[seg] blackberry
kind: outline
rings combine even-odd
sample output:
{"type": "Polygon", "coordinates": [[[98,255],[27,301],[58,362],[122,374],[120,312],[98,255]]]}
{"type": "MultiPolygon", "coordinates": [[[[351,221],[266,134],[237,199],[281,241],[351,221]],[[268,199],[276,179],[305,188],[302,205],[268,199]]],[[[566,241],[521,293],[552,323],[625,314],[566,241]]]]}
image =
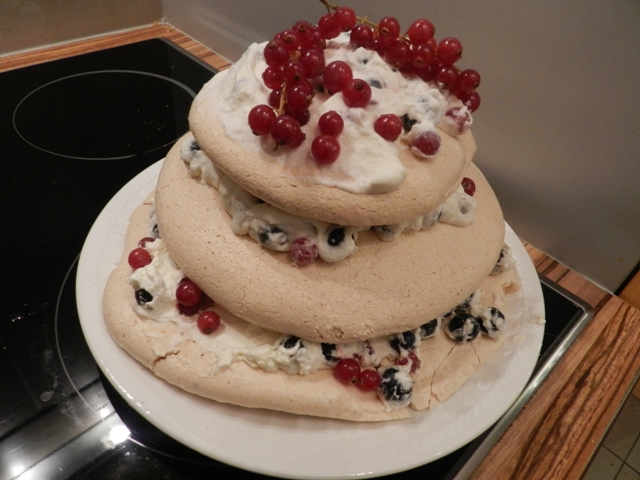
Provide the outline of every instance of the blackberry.
{"type": "Polygon", "coordinates": [[[153,300],[153,296],[147,291],[143,289],[140,289],[135,291],[135,297],[137,304],[141,306],[145,306],[145,304],[150,302],[153,300]]]}
{"type": "Polygon", "coordinates": [[[398,334],[389,342],[392,348],[400,354],[401,349],[407,350],[411,350],[415,346],[416,338],[414,331],[406,331],[398,334]]]}
{"type": "Polygon", "coordinates": [[[379,388],[380,392],[386,401],[394,403],[403,406],[408,404],[411,399],[413,382],[406,371],[402,370],[397,367],[388,367],[382,372],[380,385],[379,388]]]}
{"type": "Polygon", "coordinates": [[[346,236],[345,229],[344,227],[338,227],[330,230],[327,239],[327,243],[331,246],[335,247],[340,245],[344,240],[346,236]]]}
{"type": "Polygon", "coordinates": [[[419,334],[421,338],[428,338],[434,335],[438,325],[438,318],[436,318],[424,324],[420,327],[419,334]]]}
{"type": "Polygon", "coordinates": [[[501,311],[494,307],[487,308],[479,317],[480,323],[480,330],[485,334],[494,338],[498,337],[503,333],[506,323],[504,314],[501,311]]]}
{"type": "Polygon", "coordinates": [[[334,344],[326,343],[322,343],[321,346],[322,352],[324,357],[326,361],[331,362],[329,363],[337,362],[340,358],[333,355],[334,351],[335,353],[336,345],[334,344]]]}
{"type": "Polygon", "coordinates": [[[258,239],[261,245],[262,245],[273,250],[282,250],[288,243],[288,238],[287,234],[283,230],[278,227],[274,225],[269,225],[264,228],[260,229],[258,233],[258,239]]]}
{"type": "Polygon", "coordinates": [[[448,335],[453,339],[461,343],[466,343],[472,341],[477,338],[480,332],[480,322],[478,318],[468,313],[457,313],[449,322],[446,328],[448,335]]]}

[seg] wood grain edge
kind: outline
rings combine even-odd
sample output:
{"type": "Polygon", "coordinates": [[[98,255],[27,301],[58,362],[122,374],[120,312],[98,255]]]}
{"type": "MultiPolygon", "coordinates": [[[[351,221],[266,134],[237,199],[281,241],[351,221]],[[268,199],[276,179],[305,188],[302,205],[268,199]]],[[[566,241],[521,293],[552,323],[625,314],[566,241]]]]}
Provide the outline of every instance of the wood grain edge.
{"type": "Polygon", "coordinates": [[[166,38],[200,58],[207,63],[220,70],[227,68],[230,62],[173,27],[163,23],[155,23],[153,25],[106,35],[28,51],[6,56],[0,58],[0,72],[12,70],[50,61],[119,46],[159,37],[166,38]]]}
{"type": "Polygon", "coordinates": [[[582,476],[598,447],[618,409],[633,385],[640,367],[640,344],[631,340],[640,338],[640,312],[617,297],[607,296],[588,325],[565,357],[553,371],[472,476],[473,480],[502,478],[517,479],[577,479],[582,476]]]}

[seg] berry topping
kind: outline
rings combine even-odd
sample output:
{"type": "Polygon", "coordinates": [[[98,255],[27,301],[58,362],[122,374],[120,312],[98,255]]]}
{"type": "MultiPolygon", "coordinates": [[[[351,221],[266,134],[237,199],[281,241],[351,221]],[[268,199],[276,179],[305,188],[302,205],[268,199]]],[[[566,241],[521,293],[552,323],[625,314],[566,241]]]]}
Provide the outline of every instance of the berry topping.
{"type": "Polygon", "coordinates": [[[366,369],[361,371],[356,375],[355,382],[358,387],[359,388],[364,391],[373,391],[377,390],[381,382],[381,378],[378,372],[372,369],[366,369]]]}
{"type": "MultiPolygon", "coordinates": [[[[352,8],[333,5],[324,0],[320,0],[328,10],[315,25],[305,21],[298,21],[292,27],[277,34],[262,50],[267,67],[262,74],[262,80],[269,93],[265,104],[250,113],[249,124],[256,136],[270,134],[275,144],[295,148],[303,144],[307,138],[301,127],[307,124],[312,117],[310,110],[316,92],[332,94],[343,92],[342,99],[348,108],[365,108],[371,103],[371,88],[387,89],[386,83],[382,78],[369,78],[368,74],[363,75],[364,79],[353,78],[353,72],[347,61],[335,60],[325,65],[325,51],[327,40],[349,31],[349,41],[355,50],[362,48],[376,52],[397,72],[409,78],[418,78],[436,85],[449,99],[456,97],[467,107],[464,112],[442,121],[439,126],[447,133],[453,136],[466,132],[471,124],[470,114],[480,106],[480,97],[476,90],[480,84],[480,74],[474,69],[460,69],[454,65],[462,56],[462,44],[457,38],[449,37],[436,42],[434,24],[425,18],[416,19],[402,35],[398,19],[390,16],[382,18],[377,25],[364,17],[358,17],[352,8]]],[[[441,143],[436,131],[412,135],[411,149],[416,156],[429,158],[436,155],[441,143]]],[[[375,131],[386,140],[394,141],[402,134],[395,116],[381,115],[374,127],[375,131]]],[[[313,141],[321,144],[312,155],[321,164],[334,162],[341,146],[335,141],[326,142],[313,136],[313,141]]],[[[321,135],[338,136],[344,126],[324,126],[318,121],[321,135]]],[[[408,133],[415,122],[405,114],[400,117],[402,129],[408,133]]],[[[364,66],[372,59],[371,55],[361,51],[359,61],[364,66]]]]}
{"type": "Polygon", "coordinates": [[[400,32],[400,25],[397,19],[393,17],[388,16],[381,19],[378,25],[378,34],[380,39],[381,45],[384,48],[388,47],[391,43],[398,39],[400,32]]]}
{"type": "Polygon", "coordinates": [[[337,227],[331,229],[327,237],[327,244],[333,247],[338,246],[343,243],[346,237],[346,232],[344,227],[337,227]]]}
{"type": "Polygon", "coordinates": [[[289,115],[281,115],[273,121],[270,127],[270,131],[271,135],[278,145],[294,146],[298,142],[302,134],[299,122],[289,115]]]}
{"type": "Polygon", "coordinates": [[[320,164],[329,164],[336,161],[340,153],[340,145],[338,141],[334,136],[323,134],[314,139],[311,146],[311,153],[314,159],[320,164]]]}
{"type": "Polygon", "coordinates": [[[145,248],[138,247],[130,252],[128,258],[128,262],[132,269],[136,270],[150,264],[152,260],[151,254],[145,248]]]}
{"type": "Polygon", "coordinates": [[[318,248],[313,239],[302,237],[297,239],[291,244],[290,251],[291,257],[296,264],[300,266],[307,265],[314,261],[318,254],[318,248]]]}
{"type": "Polygon", "coordinates": [[[351,30],[355,27],[357,20],[356,14],[354,10],[349,7],[342,6],[337,9],[335,13],[335,21],[339,24],[342,31],[347,32],[351,30]]]}
{"type": "Polygon", "coordinates": [[[412,351],[407,354],[407,356],[403,356],[399,357],[396,361],[396,365],[405,365],[410,364],[410,373],[414,373],[420,366],[420,361],[417,355],[412,351]]]}
{"type": "Polygon", "coordinates": [[[336,93],[342,91],[346,84],[352,80],[353,76],[351,68],[348,64],[342,61],[333,61],[326,66],[323,75],[323,84],[326,90],[331,93],[336,93]]]}
{"type": "Polygon", "coordinates": [[[495,307],[491,307],[484,310],[478,317],[481,323],[480,328],[482,332],[493,338],[500,337],[504,331],[506,322],[504,314],[495,307]]]}
{"type": "Polygon", "coordinates": [[[290,336],[282,340],[281,345],[284,349],[289,350],[295,349],[296,351],[299,349],[304,347],[304,345],[302,341],[299,337],[294,336],[290,336]]]}
{"type": "Polygon", "coordinates": [[[281,229],[274,225],[269,225],[264,228],[260,229],[258,233],[258,242],[262,245],[273,250],[281,251],[288,243],[288,235],[281,229]]]}
{"type": "Polygon", "coordinates": [[[342,131],[344,127],[344,121],[340,115],[336,112],[332,110],[323,114],[318,121],[318,126],[322,134],[330,135],[335,137],[339,135],[342,131]]]}
{"type": "Polygon", "coordinates": [[[469,109],[465,107],[454,107],[447,110],[442,120],[440,127],[446,133],[452,136],[457,136],[467,132],[472,124],[472,118],[469,109]]]}
{"type": "Polygon", "coordinates": [[[474,316],[468,313],[458,313],[450,320],[445,330],[451,338],[461,343],[467,343],[473,341],[480,334],[480,321],[474,316]]]}
{"type": "Polygon", "coordinates": [[[426,44],[435,34],[435,27],[429,20],[423,19],[418,19],[413,22],[408,29],[407,34],[410,41],[413,45],[417,45],[426,44]]]}
{"type": "Polygon", "coordinates": [[[471,179],[465,176],[462,180],[461,184],[463,188],[465,193],[470,196],[472,196],[475,194],[476,188],[475,182],[471,179]]]}
{"type": "Polygon", "coordinates": [[[219,327],[221,323],[220,316],[216,312],[212,311],[204,311],[198,316],[197,323],[198,328],[202,333],[206,334],[210,334],[215,332],[219,327]]]}
{"type": "Polygon", "coordinates": [[[196,306],[198,305],[202,297],[202,290],[192,281],[188,279],[183,279],[180,283],[176,289],[176,298],[179,304],[187,307],[196,306]]]}
{"type": "Polygon", "coordinates": [[[339,360],[334,369],[334,375],[341,383],[346,384],[354,383],[357,375],[361,372],[361,368],[359,364],[355,359],[351,358],[344,358],[339,360]]]}
{"type": "Polygon", "coordinates": [[[438,317],[424,324],[420,327],[419,334],[421,338],[428,338],[434,335],[436,331],[439,322],[438,317]]]}
{"type": "Polygon", "coordinates": [[[399,406],[397,407],[409,405],[411,399],[412,393],[413,382],[406,371],[400,367],[388,367],[381,373],[381,382],[379,388],[380,393],[385,400],[399,406]]]}
{"type": "Polygon", "coordinates": [[[373,41],[374,35],[373,31],[370,26],[364,24],[360,24],[353,28],[350,34],[350,43],[356,47],[360,47],[370,49],[373,41]]]}
{"type": "Polygon", "coordinates": [[[438,153],[440,146],[441,140],[437,132],[430,130],[421,133],[416,136],[413,141],[412,151],[418,156],[425,158],[432,158],[438,153]]]}
{"type": "Polygon", "coordinates": [[[333,363],[338,361],[339,357],[335,356],[334,353],[336,353],[336,344],[322,343],[321,346],[322,352],[324,357],[327,362],[329,362],[333,363]]]}
{"type": "Polygon", "coordinates": [[[437,50],[437,55],[444,65],[452,65],[458,61],[462,56],[462,45],[458,39],[450,37],[446,37],[438,43],[437,50]]]}
{"type": "Polygon", "coordinates": [[[384,114],[379,116],[374,123],[374,129],[376,133],[386,140],[393,141],[397,139],[403,130],[402,122],[398,116],[393,114],[384,114]]]}
{"type": "Polygon", "coordinates": [[[258,105],[252,108],[248,116],[248,122],[252,132],[256,135],[263,135],[269,133],[271,126],[277,116],[273,108],[267,105],[258,105]]]}
{"type": "Polygon", "coordinates": [[[282,69],[277,67],[270,66],[265,69],[262,75],[263,82],[267,88],[274,89],[278,88],[284,83],[285,79],[284,73],[282,69]]]}
{"type": "Polygon", "coordinates": [[[194,305],[192,306],[188,306],[180,304],[178,304],[179,313],[185,316],[192,316],[196,314],[199,310],[199,304],[194,305]]]}
{"type": "Polygon", "coordinates": [[[153,296],[147,291],[143,289],[140,289],[135,291],[135,298],[138,305],[143,306],[148,303],[152,301],[153,301],[153,296]]]}
{"type": "Polygon", "coordinates": [[[460,72],[457,86],[460,91],[466,93],[472,92],[478,88],[480,84],[480,77],[479,73],[475,70],[471,69],[467,69],[460,72]]]}
{"type": "Polygon", "coordinates": [[[390,340],[390,345],[395,351],[400,352],[403,350],[408,350],[412,349],[415,345],[416,340],[416,336],[414,331],[405,331],[407,332],[400,333],[390,340]]]}
{"type": "Polygon", "coordinates": [[[353,108],[358,107],[362,108],[368,105],[371,99],[371,88],[365,80],[359,79],[352,79],[351,81],[347,82],[342,91],[345,104],[349,107],[353,108]]]}

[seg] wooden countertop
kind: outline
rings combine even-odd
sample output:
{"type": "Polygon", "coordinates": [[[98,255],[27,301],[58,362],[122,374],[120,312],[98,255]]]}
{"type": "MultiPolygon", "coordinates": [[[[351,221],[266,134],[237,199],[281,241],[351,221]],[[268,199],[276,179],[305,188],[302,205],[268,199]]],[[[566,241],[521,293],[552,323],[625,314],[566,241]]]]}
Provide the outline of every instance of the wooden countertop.
{"type": "MultiPolygon", "coordinates": [[[[594,317],[568,352],[502,437],[473,475],[473,480],[526,479],[577,479],[582,476],[622,402],[635,383],[640,367],[640,312],[619,298],[608,294],[587,280],[525,243],[527,249],[538,271],[585,301],[595,309],[594,317]]],[[[47,61],[157,37],[165,37],[219,69],[223,69],[230,65],[227,61],[168,25],[158,24],[151,26],[106,36],[0,58],[0,72],[47,61]]]]}

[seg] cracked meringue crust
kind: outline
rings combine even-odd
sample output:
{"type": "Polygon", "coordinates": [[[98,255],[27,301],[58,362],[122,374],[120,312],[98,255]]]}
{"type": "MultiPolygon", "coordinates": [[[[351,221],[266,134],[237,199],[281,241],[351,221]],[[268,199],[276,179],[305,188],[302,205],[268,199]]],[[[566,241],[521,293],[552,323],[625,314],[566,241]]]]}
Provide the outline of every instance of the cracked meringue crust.
{"type": "Polygon", "coordinates": [[[217,191],[190,177],[185,164],[179,157],[179,142],[168,155],[160,175],[156,192],[156,213],[160,233],[171,255],[186,275],[197,284],[213,299],[232,313],[256,325],[283,333],[320,342],[345,343],[412,329],[441,314],[463,301],[491,272],[500,254],[504,238],[504,222],[499,204],[487,181],[473,164],[463,173],[476,181],[477,219],[467,227],[438,224],[429,230],[404,234],[392,242],[383,242],[371,231],[362,231],[358,237],[358,252],[333,265],[319,260],[301,268],[292,265],[289,255],[267,250],[249,238],[235,235],[231,230],[229,217],[217,200],[217,191]]]}

